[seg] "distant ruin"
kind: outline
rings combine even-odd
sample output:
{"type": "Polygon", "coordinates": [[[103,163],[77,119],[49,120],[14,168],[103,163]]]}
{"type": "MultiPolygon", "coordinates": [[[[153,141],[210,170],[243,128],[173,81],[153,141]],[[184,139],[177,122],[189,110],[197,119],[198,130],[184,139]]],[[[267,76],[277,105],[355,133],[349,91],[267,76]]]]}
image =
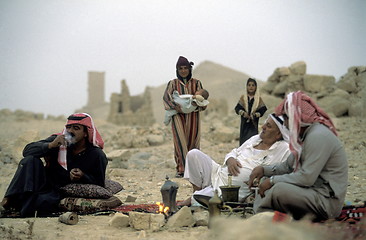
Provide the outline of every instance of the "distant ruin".
{"type": "Polygon", "coordinates": [[[98,72],[90,71],[92,72],[88,72],[88,98],[87,107],[96,108],[94,107],[99,107],[105,105],[105,72],[98,72]]]}
{"type": "Polygon", "coordinates": [[[147,87],[142,95],[131,96],[127,85],[125,80],[121,80],[121,89],[120,93],[112,93],[110,100],[110,109],[109,114],[107,120],[113,123],[121,125],[126,125],[149,126],[155,123],[155,119],[153,114],[151,98],[150,89],[147,87]]]}
{"type": "Polygon", "coordinates": [[[78,112],[86,112],[90,114],[95,118],[100,119],[104,119],[114,124],[129,126],[149,126],[155,123],[156,121],[153,114],[150,88],[146,88],[144,93],[136,96],[131,96],[126,80],[122,80],[121,83],[120,93],[112,93],[110,97],[110,104],[104,100],[105,96],[105,72],[100,72],[90,71],[88,74],[88,100],[87,105],[75,111],[78,112]]]}
{"type": "Polygon", "coordinates": [[[94,118],[105,119],[107,115],[108,109],[109,104],[105,101],[105,72],[101,72],[92,71],[88,72],[88,100],[86,106],[84,106],[80,109],[76,109],[75,112],[85,112],[91,114],[94,118]]]}

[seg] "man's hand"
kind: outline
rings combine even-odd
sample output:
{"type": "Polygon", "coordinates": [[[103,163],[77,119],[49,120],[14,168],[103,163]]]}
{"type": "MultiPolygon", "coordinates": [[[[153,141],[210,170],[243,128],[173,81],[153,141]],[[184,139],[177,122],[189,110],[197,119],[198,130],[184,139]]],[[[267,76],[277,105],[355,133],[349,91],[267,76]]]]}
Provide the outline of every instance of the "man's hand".
{"type": "Polygon", "coordinates": [[[264,192],[271,188],[272,186],[271,182],[270,184],[270,179],[268,178],[264,180],[259,186],[259,190],[258,192],[262,198],[266,196],[265,195],[264,192]]]}
{"type": "Polygon", "coordinates": [[[240,173],[240,168],[242,168],[242,166],[239,161],[238,161],[235,159],[231,157],[226,161],[226,165],[228,166],[228,170],[229,174],[233,175],[234,176],[238,176],[240,173]]]}
{"type": "Polygon", "coordinates": [[[252,171],[250,175],[248,183],[249,189],[253,187],[259,186],[258,185],[260,180],[264,175],[264,170],[262,166],[256,166],[252,171]]]}
{"type": "Polygon", "coordinates": [[[81,179],[81,177],[85,174],[78,168],[75,168],[71,169],[70,173],[70,177],[71,181],[77,181],[81,179]]]}
{"type": "Polygon", "coordinates": [[[48,147],[49,149],[54,148],[60,147],[62,145],[66,146],[67,144],[65,139],[65,135],[58,135],[53,141],[49,143],[48,147]]]}

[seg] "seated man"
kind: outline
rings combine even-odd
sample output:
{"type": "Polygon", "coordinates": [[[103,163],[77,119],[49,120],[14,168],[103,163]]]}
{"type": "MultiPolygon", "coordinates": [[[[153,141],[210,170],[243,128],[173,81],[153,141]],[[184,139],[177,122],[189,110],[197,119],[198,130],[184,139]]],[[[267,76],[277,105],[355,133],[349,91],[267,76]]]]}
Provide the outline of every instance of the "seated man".
{"type": "MultiPolygon", "coordinates": [[[[228,185],[228,174],[233,175],[231,184],[240,186],[239,193],[239,199],[247,197],[251,192],[246,183],[253,168],[259,165],[267,165],[286,160],[290,153],[287,142],[283,139],[288,139],[288,130],[282,125],[283,121],[271,113],[262,127],[261,133],[252,137],[245,142],[238,148],[234,149],[226,155],[224,164],[222,166],[218,164],[207,155],[196,149],[189,151],[186,157],[186,167],[184,177],[189,180],[193,187],[194,194],[209,196],[213,196],[216,188],[221,196],[220,186],[228,185]]],[[[190,205],[190,198],[181,203],[183,205],[190,205]]]]}
{"type": "MultiPolygon", "coordinates": [[[[199,89],[201,90],[196,91],[194,95],[187,94],[181,95],[179,95],[178,91],[173,91],[172,97],[174,102],[178,104],[182,113],[190,113],[196,110],[198,106],[203,107],[207,106],[209,103],[208,99],[209,95],[208,91],[204,89],[199,89]]],[[[164,125],[168,125],[169,124],[173,116],[178,113],[178,111],[174,109],[170,109],[165,111],[164,125]]]]}
{"type": "Polygon", "coordinates": [[[253,186],[254,180],[260,180],[263,176],[270,177],[259,184],[259,193],[262,197],[257,197],[254,206],[257,212],[270,211],[276,210],[282,212],[287,213],[292,215],[294,219],[300,219],[307,215],[315,221],[331,218],[335,218],[340,214],[345,198],[348,180],[348,165],[346,155],[341,142],[337,137],[336,130],[331,120],[325,112],[317,106],[312,99],[300,91],[288,94],[286,99],[276,108],[276,114],[285,116],[285,125],[290,129],[290,147],[292,154],[285,162],[270,166],[259,166],[254,169],[250,175],[249,186],[253,186]]]}
{"type": "Polygon", "coordinates": [[[83,113],[78,113],[69,116],[63,133],[53,135],[44,140],[28,144],[23,151],[24,158],[20,161],[18,168],[5,194],[0,206],[2,210],[13,209],[19,212],[21,217],[34,217],[37,210],[37,216],[47,216],[58,211],[58,204],[62,198],[59,189],[69,183],[78,183],[95,184],[104,187],[107,162],[107,158],[102,149],[104,145],[103,141],[96,128],[90,115],[83,113]],[[44,165],[41,158],[44,157],[46,164],[44,165]]]}

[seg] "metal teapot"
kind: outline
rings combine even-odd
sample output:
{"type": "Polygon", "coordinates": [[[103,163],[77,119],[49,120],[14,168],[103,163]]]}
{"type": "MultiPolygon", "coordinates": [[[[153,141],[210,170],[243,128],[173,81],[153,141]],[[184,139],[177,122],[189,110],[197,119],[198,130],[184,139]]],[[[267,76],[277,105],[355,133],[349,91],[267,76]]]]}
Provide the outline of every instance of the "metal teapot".
{"type": "Polygon", "coordinates": [[[170,181],[168,176],[166,176],[166,180],[160,191],[161,191],[163,203],[165,207],[169,207],[169,213],[173,213],[177,211],[176,198],[177,193],[178,189],[179,188],[177,183],[170,181]]]}

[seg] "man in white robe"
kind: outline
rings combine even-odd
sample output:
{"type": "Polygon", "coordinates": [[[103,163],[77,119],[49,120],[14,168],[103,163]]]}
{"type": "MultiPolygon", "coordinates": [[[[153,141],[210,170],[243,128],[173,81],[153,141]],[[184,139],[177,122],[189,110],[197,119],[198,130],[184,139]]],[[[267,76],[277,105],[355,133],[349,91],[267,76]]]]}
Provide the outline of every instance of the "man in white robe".
{"type": "MultiPolygon", "coordinates": [[[[290,154],[290,152],[287,141],[288,139],[288,131],[283,125],[283,120],[271,114],[263,125],[261,133],[250,138],[239,147],[234,149],[226,155],[224,164],[220,165],[210,158],[208,155],[197,149],[190,150],[186,157],[186,167],[184,177],[189,180],[193,187],[194,195],[198,195],[213,196],[215,190],[218,190],[220,197],[221,193],[220,186],[228,185],[228,175],[232,174],[232,185],[236,185],[240,186],[239,193],[239,199],[247,197],[251,192],[246,183],[253,168],[260,165],[270,165],[279,162],[285,161],[290,154]]],[[[184,205],[190,205],[190,199],[188,199],[181,204],[184,205]]]]}

